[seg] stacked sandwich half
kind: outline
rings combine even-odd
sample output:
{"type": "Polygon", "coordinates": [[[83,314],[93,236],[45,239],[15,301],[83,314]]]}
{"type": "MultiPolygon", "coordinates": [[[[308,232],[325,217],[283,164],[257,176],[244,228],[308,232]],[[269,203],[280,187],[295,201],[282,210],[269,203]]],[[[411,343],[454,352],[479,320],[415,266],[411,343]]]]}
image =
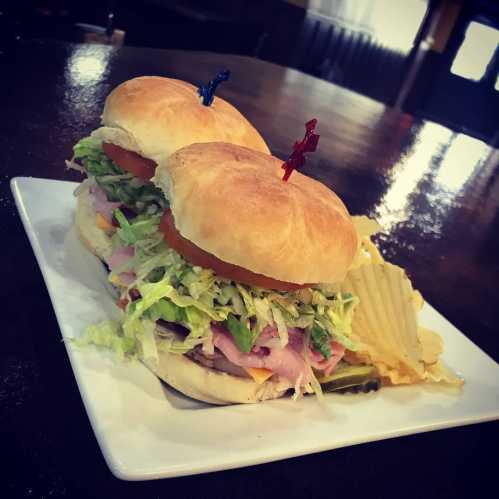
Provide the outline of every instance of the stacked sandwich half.
{"type": "MultiPolygon", "coordinates": [[[[135,354],[169,385],[194,398],[215,404],[254,402],[279,397],[287,393],[321,395],[323,390],[393,381],[390,373],[412,369],[416,374],[408,382],[422,381],[438,376],[428,368],[437,363],[441,347],[434,338],[422,335],[417,326],[403,339],[386,347],[399,349],[388,367],[384,350],[368,343],[384,325],[374,320],[367,336],[365,321],[352,330],[356,310],[367,310],[355,295],[363,294],[369,302],[376,290],[365,290],[358,269],[381,264],[360,222],[352,218],[338,196],[323,184],[295,171],[283,182],[282,160],[271,156],[261,136],[232,106],[217,98],[211,107],[201,105],[195,88],[183,82],[161,78],[138,78],[119,86],[107,99],[103,117],[104,126],[76,145],[73,166],[84,169],[89,177],[77,191],[79,201],[76,222],[83,242],[110,267],[110,281],[117,287],[123,316],[121,324],[107,322],[89,327],[85,341],[110,345],[123,354],[135,354]],[[412,364],[403,365],[410,351],[412,364]]],[[[404,319],[418,310],[411,286],[406,290],[411,303],[400,311],[404,319]]],[[[398,329],[386,334],[404,337],[398,329]]],[[[383,272],[393,272],[385,265],[383,272]]]]}

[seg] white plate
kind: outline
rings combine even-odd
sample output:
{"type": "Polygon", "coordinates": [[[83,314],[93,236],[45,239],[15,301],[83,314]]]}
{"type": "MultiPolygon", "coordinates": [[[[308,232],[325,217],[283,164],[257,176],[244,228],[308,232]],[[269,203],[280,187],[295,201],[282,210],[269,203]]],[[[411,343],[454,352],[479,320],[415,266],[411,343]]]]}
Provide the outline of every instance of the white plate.
{"type": "MultiPolygon", "coordinates": [[[[461,393],[436,386],[386,387],[376,393],[343,396],[330,394],[322,406],[312,396],[295,403],[287,399],[252,405],[213,407],[190,400],[165,386],[145,367],[137,361],[118,362],[106,351],[90,348],[79,350],[66,341],[66,346],[86,409],[104,456],[112,472],[121,479],[137,480],[186,475],[250,465],[366,442],[499,418],[499,366],[431,307],[426,305],[421,314],[421,323],[443,335],[446,344],[444,358],[450,367],[461,372],[467,381],[461,393]]],[[[75,206],[73,193],[76,183],[30,178],[15,178],[11,184],[19,211],[46,283],[64,339],[81,335],[86,325],[115,314],[116,309],[106,287],[106,273],[99,261],[85,250],[71,229],[75,206]]]]}

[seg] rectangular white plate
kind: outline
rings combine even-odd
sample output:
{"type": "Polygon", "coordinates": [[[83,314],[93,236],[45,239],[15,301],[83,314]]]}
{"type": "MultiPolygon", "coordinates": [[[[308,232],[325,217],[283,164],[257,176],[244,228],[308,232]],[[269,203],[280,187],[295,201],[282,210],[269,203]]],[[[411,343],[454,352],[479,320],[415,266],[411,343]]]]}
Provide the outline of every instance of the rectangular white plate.
{"type": "MultiPolygon", "coordinates": [[[[92,348],[78,349],[66,342],[67,350],[86,410],[107,463],[117,477],[129,480],[140,480],[200,473],[251,465],[371,441],[495,419],[499,418],[499,366],[430,306],[426,305],[421,314],[421,323],[440,333],[445,342],[445,362],[464,376],[466,383],[461,392],[432,385],[384,388],[376,393],[353,395],[327,395],[325,404],[319,404],[313,396],[297,402],[285,399],[254,405],[214,407],[190,400],[165,386],[138,361],[119,362],[108,352],[92,348]]],[[[46,283],[63,336],[67,339],[79,336],[87,325],[116,314],[116,308],[107,290],[106,273],[99,261],[85,250],[71,228],[75,210],[74,183],[31,178],[15,178],[11,184],[20,214],[46,283]]]]}

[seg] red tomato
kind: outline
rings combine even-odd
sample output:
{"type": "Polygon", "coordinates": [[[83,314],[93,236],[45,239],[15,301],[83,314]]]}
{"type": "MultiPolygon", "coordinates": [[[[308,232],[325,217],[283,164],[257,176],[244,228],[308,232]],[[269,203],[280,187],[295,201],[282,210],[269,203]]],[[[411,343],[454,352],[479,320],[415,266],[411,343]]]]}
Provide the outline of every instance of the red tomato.
{"type": "Polygon", "coordinates": [[[143,157],[133,151],[129,151],[111,143],[103,143],[102,148],[105,154],[124,170],[143,180],[149,181],[154,176],[156,165],[154,161],[143,157]]]}
{"type": "Polygon", "coordinates": [[[175,227],[173,216],[170,210],[166,210],[162,217],[160,224],[160,229],[164,236],[169,246],[174,249],[188,261],[192,264],[211,269],[217,274],[228,279],[247,284],[267,289],[273,289],[283,291],[291,291],[310,286],[308,283],[303,285],[281,281],[260,274],[254,273],[239,266],[222,261],[215,256],[203,250],[182,236],[175,227]]]}

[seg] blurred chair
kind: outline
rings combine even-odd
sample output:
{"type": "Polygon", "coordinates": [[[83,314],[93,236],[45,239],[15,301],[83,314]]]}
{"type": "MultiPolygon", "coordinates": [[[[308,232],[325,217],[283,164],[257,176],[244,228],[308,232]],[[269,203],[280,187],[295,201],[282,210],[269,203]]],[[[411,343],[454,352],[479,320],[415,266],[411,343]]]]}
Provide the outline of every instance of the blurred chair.
{"type": "Polygon", "coordinates": [[[386,103],[390,104],[395,97],[403,72],[406,59],[405,54],[386,48],[371,34],[359,29],[358,30],[340,25],[332,19],[314,12],[307,12],[297,39],[290,65],[307,73],[338,84],[386,103]]]}
{"type": "Polygon", "coordinates": [[[431,34],[426,53],[403,105],[404,110],[442,124],[456,131],[475,136],[497,147],[499,139],[499,3],[486,0],[477,0],[473,2],[458,0],[444,0],[434,5],[433,14],[437,21],[431,34]],[[449,21],[453,13],[452,23],[449,21]]]}

